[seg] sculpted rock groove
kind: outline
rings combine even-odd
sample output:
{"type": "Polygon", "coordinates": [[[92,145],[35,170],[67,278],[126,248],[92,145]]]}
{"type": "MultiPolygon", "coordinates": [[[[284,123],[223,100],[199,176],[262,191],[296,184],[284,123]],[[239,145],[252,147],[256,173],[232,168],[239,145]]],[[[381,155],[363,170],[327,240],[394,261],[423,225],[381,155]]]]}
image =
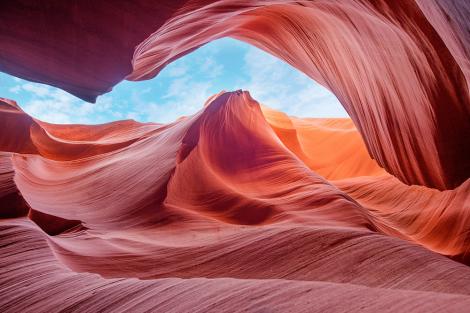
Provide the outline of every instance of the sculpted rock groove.
{"type": "Polygon", "coordinates": [[[261,105],[247,91],[223,92],[210,97],[199,112],[166,124],[120,121],[99,125],[54,125],[28,116],[14,100],[0,98],[0,306],[2,312],[108,311],[217,312],[221,311],[370,312],[466,312],[470,304],[470,144],[470,68],[469,1],[450,0],[339,0],[293,1],[287,0],[75,1],[0,1],[0,71],[30,80],[53,85],[91,102],[124,79],[137,81],[154,77],[169,63],[211,41],[227,36],[252,44],[285,61],[334,92],[352,119],[296,118],[261,105]]]}
{"type": "Polygon", "coordinates": [[[0,228],[3,257],[0,294],[0,305],[6,312],[23,311],[54,309],[121,311],[125,310],[166,309],[178,311],[195,304],[190,298],[200,298],[194,310],[204,312],[224,308],[283,311],[289,303],[296,306],[294,311],[321,312],[332,305],[332,297],[342,297],[334,309],[340,311],[351,307],[394,312],[412,304],[419,311],[429,306],[436,310],[464,311],[470,300],[470,269],[465,265],[468,261],[470,219],[469,180],[454,190],[443,191],[404,184],[381,168],[370,157],[351,119],[299,119],[260,105],[246,92],[222,92],[210,98],[200,112],[166,125],[123,121],[100,125],[54,125],[28,117],[12,100],[2,100],[0,110],[4,125],[25,135],[16,139],[3,137],[0,179],[2,195],[14,195],[16,201],[7,201],[0,228]],[[65,288],[60,294],[66,301],[51,300],[39,305],[35,293],[65,288]],[[318,295],[325,303],[311,302],[318,295]],[[98,300],[100,296],[113,295],[105,301],[98,300]],[[372,294],[382,300],[370,302],[372,294]],[[42,277],[34,282],[27,277],[42,277]],[[253,289],[260,293],[252,298],[253,289]]]}

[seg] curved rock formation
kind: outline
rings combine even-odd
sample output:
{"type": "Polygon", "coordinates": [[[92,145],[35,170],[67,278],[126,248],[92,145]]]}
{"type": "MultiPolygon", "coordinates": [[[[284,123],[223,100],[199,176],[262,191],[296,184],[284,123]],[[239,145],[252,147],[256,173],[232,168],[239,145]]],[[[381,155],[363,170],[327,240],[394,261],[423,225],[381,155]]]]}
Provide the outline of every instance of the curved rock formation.
{"type": "Polygon", "coordinates": [[[291,64],[331,90],[345,107],[362,135],[370,153],[381,166],[407,184],[418,184],[443,190],[456,188],[470,176],[470,150],[467,140],[470,136],[469,62],[468,5],[466,1],[421,0],[409,1],[365,0],[323,1],[293,1],[287,0],[265,1],[210,1],[196,0],[149,4],[145,1],[121,1],[111,4],[105,2],[76,5],[57,0],[48,2],[47,6],[30,1],[5,2],[0,5],[0,42],[0,70],[32,80],[55,85],[90,101],[108,90],[123,78],[134,80],[151,78],[170,62],[214,39],[229,36],[257,46],[291,64]]]}
{"type": "MultiPolygon", "coordinates": [[[[9,141],[4,138],[0,150],[7,151],[2,162],[6,169],[2,185],[17,189],[25,199],[27,211],[0,222],[4,272],[0,275],[0,305],[5,311],[52,310],[122,310],[169,309],[180,311],[193,305],[196,311],[216,311],[222,308],[260,310],[265,306],[274,311],[284,311],[288,307],[295,311],[322,312],[337,296],[343,299],[333,307],[339,311],[349,308],[388,311],[400,310],[412,304],[418,312],[427,308],[463,311],[470,302],[470,268],[434,252],[446,255],[464,263],[468,262],[470,220],[468,216],[470,180],[451,192],[406,185],[384,171],[370,157],[350,119],[298,119],[261,106],[246,92],[237,91],[213,96],[199,113],[167,125],[126,121],[93,126],[48,124],[29,117],[12,101],[3,100],[0,111],[8,125],[27,134],[22,140],[9,141]],[[68,290],[60,294],[68,300],[39,303],[35,292],[44,289],[52,294],[56,288],[68,290]],[[317,303],[312,300],[313,294],[321,295],[323,303],[317,303]],[[370,303],[372,295],[383,300],[370,303]],[[104,303],[99,297],[112,294],[104,303]],[[202,296],[200,301],[187,299],[202,296]],[[33,282],[30,277],[43,277],[33,282]],[[163,300],[152,300],[151,295],[163,300]]],[[[18,211],[12,202],[12,212],[18,211]]]]}
{"type": "MultiPolygon", "coordinates": [[[[410,311],[410,305],[426,312],[465,312],[470,303],[469,296],[461,293],[439,293],[431,291],[418,291],[382,288],[343,283],[333,283],[326,281],[308,281],[284,279],[244,279],[222,278],[210,279],[202,278],[186,279],[172,278],[152,280],[122,279],[104,279],[95,274],[81,273],[74,273],[64,268],[55,258],[42,234],[32,225],[23,221],[13,221],[8,224],[0,223],[1,241],[6,247],[2,249],[0,285],[9,287],[0,289],[0,305],[3,312],[48,312],[65,311],[88,312],[135,312],[154,311],[177,312],[263,311],[278,312],[294,311],[301,312],[320,312],[331,311],[333,304],[337,311],[389,312],[410,311]],[[4,261],[15,258],[16,262],[4,261]]],[[[431,284],[437,285],[440,279],[444,277],[450,281],[457,280],[453,274],[440,272],[429,275],[431,284]]],[[[337,248],[344,248],[351,237],[344,235],[337,238],[336,243],[344,242],[337,248]]],[[[454,264],[454,268],[445,268],[454,273],[462,270],[463,266],[454,264]]],[[[328,233],[318,233],[314,238],[324,238],[328,233]]],[[[437,262],[446,263],[444,258],[437,262]]]]}
{"type": "Polygon", "coordinates": [[[452,257],[468,263],[469,239],[467,233],[470,222],[468,211],[470,207],[470,180],[465,181],[462,185],[453,190],[441,191],[421,186],[407,186],[380,168],[375,161],[369,158],[357,131],[349,119],[300,119],[263,107],[264,115],[286,147],[295,154],[312,170],[320,174],[361,204],[376,218],[376,225],[381,231],[404,239],[416,241],[432,250],[452,257]]]}
{"type": "Polygon", "coordinates": [[[141,123],[129,120],[100,125],[54,125],[31,118],[12,100],[0,99],[0,311],[5,312],[70,311],[266,311],[344,311],[385,312],[408,311],[465,312],[470,304],[470,215],[470,122],[469,5],[465,0],[345,0],[331,1],[247,0],[115,1],[74,2],[18,0],[0,2],[0,70],[26,79],[47,83],[91,101],[123,79],[138,80],[154,77],[166,64],[214,39],[229,36],[255,45],[291,64],[334,92],[353,119],[298,119],[259,105],[246,91],[222,92],[210,98],[200,112],[169,124],[141,123]]]}

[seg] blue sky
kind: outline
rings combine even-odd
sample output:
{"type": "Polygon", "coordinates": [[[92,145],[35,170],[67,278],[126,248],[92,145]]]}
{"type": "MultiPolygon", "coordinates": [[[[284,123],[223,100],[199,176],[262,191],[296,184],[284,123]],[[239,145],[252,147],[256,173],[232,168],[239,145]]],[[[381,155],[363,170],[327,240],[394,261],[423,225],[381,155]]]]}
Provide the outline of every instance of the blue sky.
{"type": "Polygon", "coordinates": [[[143,122],[170,122],[183,115],[189,115],[198,111],[209,96],[223,90],[249,90],[253,97],[261,103],[289,114],[301,117],[348,117],[347,113],[332,93],[286,63],[250,45],[229,38],[225,38],[213,42],[174,62],[165,68],[158,76],[151,80],[139,82],[124,81],[114,87],[112,92],[99,97],[96,104],[87,103],[59,89],[46,85],[28,82],[0,72],[0,96],[15,100],[29,114],[39,119],[53,123],[73,123],[94,124],[123,119],[132,119],[143,122]]]}

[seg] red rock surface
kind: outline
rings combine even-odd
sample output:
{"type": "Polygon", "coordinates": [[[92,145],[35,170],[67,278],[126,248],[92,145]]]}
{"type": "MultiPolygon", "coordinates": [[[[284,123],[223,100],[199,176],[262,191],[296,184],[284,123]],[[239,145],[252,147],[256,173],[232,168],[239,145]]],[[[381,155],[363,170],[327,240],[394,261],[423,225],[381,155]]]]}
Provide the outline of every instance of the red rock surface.
{"type": "Polygon", "coordinates": [[[200,0],[155,2],[141,1],[86,2],[80,5],[54,0],[45,5],[33,0],[5,1],[0,4],[0,70],[32,80],[52,84],[90,101],[123,79],[138,80],[152,77],[171,61],[214,39],[229,36],[253,44],[286,61],[333,91],[349,113],[374,159],[389,172],[407,184],[418,184],[443,190],[456,188],[470,176],[470,149],[467,141],[470,136],[469,53],[468,17],[470,10],[468,1],[427,0],[411,1],[373,0],[311,1],[207,1],[200,0]]]}
{"type": "Polygon", "coordinates": [[[469,234],[470,230],[470,177],[469,16],[470,7],[466,1],[423,0],[407,1],[362,0],[326,1],[157,1],[72,2],[19,0],[0,2],[0,71],[56,86],[91,101],[124,78],[131,80],[150,79],[173,60],[214,39],[229,36],[251,43],[290,63],[334,92],[353,119],[298,119],[259,105],[247,92],[223,92],[210,98],[200,112],[167,125],[124,121],[100,125],[54,125],[31,118],[12,100],[0,99],[0,303],[1,312],[76,311],[181,311],[418,312],[466,312],[470,304],[469,234]]]}
{"type": "Polygon", "coordinates": [[[261,106],[244,91],[215,94],[199,113],[167,125],[126,121],[94,126],[49,124],[30,118],[13,101],[3,101],[1,116],[9,116],[9,125],[20,125],[30,132],[23,140],[26,144],[4,142],[2,185],[17,188],[27,203],[28,211],[20,211],[14,202],[10,204],[12,212],[21,212],[0,222],[2,249],[0,284],[0,305],[6,312],[45,310],[112,311],[137,310],[194,311],[251,310],[322,312],[326,310],[401,311],[413,307],[415,311],[444,310],[462,312],[470,305],[470,269],[462,263],[467,263],[469,220],[469,180],[451,192],[405,185],[382,169],[370,158],[358,132],[349,119],[298,119],[261,106]],[[37,301],[50,294],[50,301],[37,301]]]}

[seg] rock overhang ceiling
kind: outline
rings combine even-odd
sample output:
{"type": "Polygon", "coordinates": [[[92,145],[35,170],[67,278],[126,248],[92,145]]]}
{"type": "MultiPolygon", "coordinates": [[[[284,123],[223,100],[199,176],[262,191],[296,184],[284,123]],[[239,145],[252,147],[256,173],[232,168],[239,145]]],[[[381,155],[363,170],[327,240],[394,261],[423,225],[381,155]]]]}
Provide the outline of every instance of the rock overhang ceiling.
{"type": "Polygon", "coordinates": [[[209,98],[200,112],[168,124],[122,121],[100,125],[53,125],[27,116],[13,100],[0,100],[0,229],[2,245],[0,303],[6,310],[146,310],[158,308],[172,310],[258,309],[267,306],[276,311],[291,309],[322,312],[334,302],[336,310],[407,311],[412,301],[414,311],[439,310],[465,311],[470,302],[469,239],[470,220],[469,147],[470,130],[468,1],[405,1],[178,1],[50,2],[46,5],[25,0],[0,3],[0,70],[27,79],[54,85],[91,102],[122,80],[150,79],[170,62],[215,39],[229,36],[252,44],[284,60],[334,92],[353,119],[299,119],[260,105],[247,91],[222,92],[209,98]],[[330,305],[310,302],[313,296],[328,300],[330,305]],[[59,288],[62,302],[52,295],[59,288]],[[50,295],[50,301],[39,301],[44,294],[50,295]]]}
{"type": "Polygon", "coordinates": [[[35,1],[21,1],[2,4],[1,16],[3,22],[0,70],[17,76],[54,85],[90,101],[109,90],[122,79],[138,80],[151,78],[171,61],[214,39],[229,36],[252,44],[284,60],[331,90],[342,103],[360,131],[371,155],[382,166],[405,183],[423,185],[443,190],[455,188],[470,176],[469,154],[470,121],[468,80],[470,67],[468,62],[469,40],[465,16],[469,5],[464,1],[348,1],[174,1],[151,3],[144,1],[92,2],[76,5],[53,1],[44,6],[35,1]]]}

